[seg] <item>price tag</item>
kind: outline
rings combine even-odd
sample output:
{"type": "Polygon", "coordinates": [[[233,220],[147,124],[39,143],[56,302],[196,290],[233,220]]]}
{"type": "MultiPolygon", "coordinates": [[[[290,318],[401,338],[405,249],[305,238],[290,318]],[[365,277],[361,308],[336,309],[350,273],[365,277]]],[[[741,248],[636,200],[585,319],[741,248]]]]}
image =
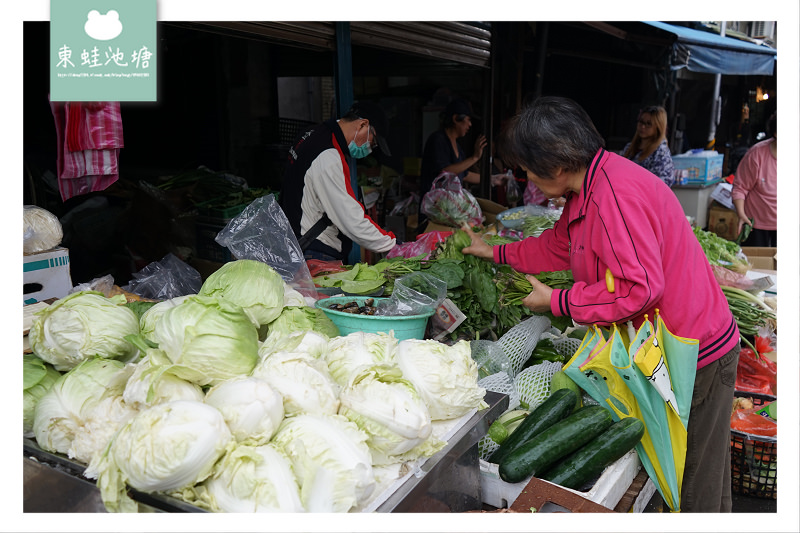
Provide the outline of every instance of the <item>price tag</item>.
{"type": "Polygon", "coordinates": [[[430,320],[431,328],[431,338],[438,341],[445,337],[448,333],[452,332],[467,318],[454,303],[449,299],[445,299],[439,306],[436,311],[432,316],[430,320]]]}

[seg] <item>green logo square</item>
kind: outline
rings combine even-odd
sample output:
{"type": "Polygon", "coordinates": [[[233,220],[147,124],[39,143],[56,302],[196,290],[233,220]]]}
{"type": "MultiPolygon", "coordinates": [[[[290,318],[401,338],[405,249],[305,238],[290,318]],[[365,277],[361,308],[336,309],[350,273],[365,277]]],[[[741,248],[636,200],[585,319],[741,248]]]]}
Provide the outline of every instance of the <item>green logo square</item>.
{"type": "Polygon", "coordinates": [[[157,0],[50,0],[50,100],[58,101],[157,101],[157,0]]]}

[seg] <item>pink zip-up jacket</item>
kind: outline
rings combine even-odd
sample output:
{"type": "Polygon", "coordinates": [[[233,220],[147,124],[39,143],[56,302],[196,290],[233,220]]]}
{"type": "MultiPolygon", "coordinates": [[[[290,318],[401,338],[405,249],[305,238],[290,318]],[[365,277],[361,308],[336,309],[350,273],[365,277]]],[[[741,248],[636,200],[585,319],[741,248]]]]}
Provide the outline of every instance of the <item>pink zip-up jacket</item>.
{"type": "Polygon", "coordinates": [[[647,314],[652,321],[658,308],[668,328],[674,335],[699,340],[698,369],[723,356],[739,343],[739,332],[724,295],[675,195],[665,183],[643,168],[616,154],[600,149],[588,168],[580,194],[569,193],[561,218],[552,229],[544,231],[541,236],[494,247],[493,251],[495,263],[504,263],[521,272],[535,274],[548,271],[571,270],[575,282],[572,289],[553,289],[550,306],[554,315],[570,317],[580,324],[623,325],[630,319],[638,329],[647,314]],[[609,269],[614,278],[614,292],[608,292],[605,269],[609,269]]]}

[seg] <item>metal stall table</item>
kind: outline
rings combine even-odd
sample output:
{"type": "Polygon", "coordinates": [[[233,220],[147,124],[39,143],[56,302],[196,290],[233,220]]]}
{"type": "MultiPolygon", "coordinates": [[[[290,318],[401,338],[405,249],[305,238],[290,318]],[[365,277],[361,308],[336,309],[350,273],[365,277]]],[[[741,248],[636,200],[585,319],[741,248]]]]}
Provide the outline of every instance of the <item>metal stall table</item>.
{"type": "MultiPolygon", "coordinates": [[[[487,433],[489,425],[508,408],[508,395],[487,391],[485,398],[488,407],[456,422],[444,448],[379,492],[365,508],[365,512],[460,512],[480,510],[482,505],[478,451],[478,440],[487,433]]],[[[24,496],[23,511],[27,513],[106,512],[96,483],[81,476],[86,467],[61,455],[44,451],[32,439],[23,439],[23,482],[24,496]]],[[[167,495],[158,493],[146,493],[130,490],[130,495],[139,505],[140,512],[205,512],[204,510],[167,495]]]]}

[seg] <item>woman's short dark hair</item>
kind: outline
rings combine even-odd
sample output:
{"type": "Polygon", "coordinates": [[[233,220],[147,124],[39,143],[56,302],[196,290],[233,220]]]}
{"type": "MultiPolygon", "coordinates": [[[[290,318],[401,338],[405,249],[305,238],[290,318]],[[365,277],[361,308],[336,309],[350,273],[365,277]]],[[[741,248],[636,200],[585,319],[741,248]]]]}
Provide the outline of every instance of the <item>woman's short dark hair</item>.
{"type": "Polygon", "coordinates": [[[513,166],[522,166],[544,179],[552,179],[559,168],[569,172],[574,172],[589,165],[599,149],[605,145],[604,141],[585,110],[573,100],[563,97],[540,97],[534,100],[509,122],[508,127],[500,134],[499,151],[502,159],[513,166]]]}

